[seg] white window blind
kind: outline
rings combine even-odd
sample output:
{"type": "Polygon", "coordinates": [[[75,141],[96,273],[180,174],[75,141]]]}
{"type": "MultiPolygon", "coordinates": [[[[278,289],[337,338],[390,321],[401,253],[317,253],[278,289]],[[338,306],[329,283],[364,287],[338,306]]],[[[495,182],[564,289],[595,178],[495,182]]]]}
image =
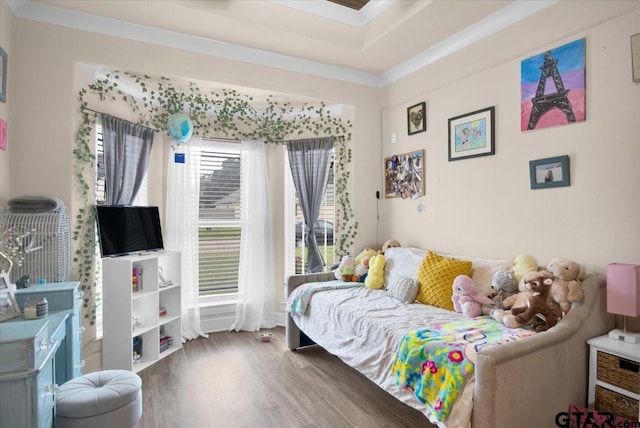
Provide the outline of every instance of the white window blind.
{"type": "Polygon", "coordinates": [[[199,155],[200,174],[199,221],[199,289],[201,295],[237,292],[241,229],[240,214],[241,192],[241,177],[240,144],[221,141],[206,141],[199,155]]]}

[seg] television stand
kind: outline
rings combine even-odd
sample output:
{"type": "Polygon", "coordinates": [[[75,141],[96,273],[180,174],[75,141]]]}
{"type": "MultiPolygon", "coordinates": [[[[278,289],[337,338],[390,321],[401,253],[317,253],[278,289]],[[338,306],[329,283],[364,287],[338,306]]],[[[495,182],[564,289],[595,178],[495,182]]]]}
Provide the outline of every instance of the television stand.
{"type": "Polygon", "coordinates": [[[122,369],[137,372],[151,365],[181,348],[181,253],[172,251],[157,251],[124,256],[104,258],[102,270],[103,280],[103,369],[122,369]]]}

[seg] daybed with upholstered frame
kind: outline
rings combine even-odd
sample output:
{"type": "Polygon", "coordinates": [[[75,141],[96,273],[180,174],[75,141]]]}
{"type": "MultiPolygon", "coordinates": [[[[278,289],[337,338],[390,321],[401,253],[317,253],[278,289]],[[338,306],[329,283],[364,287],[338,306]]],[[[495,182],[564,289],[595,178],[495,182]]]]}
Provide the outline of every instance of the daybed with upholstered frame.
{"type": "MultiPolygon", "coordinates": [[[[389,298],[383,290],[370,290],[363,287],[324,291],[314,294],[304,315],[288,313],[286,321],[287,348],[294,350],[314,342],[362,373],[378,385],[405,403],[423,412],[434,423],[443,427],[463,426],[500,428],[556,426],[556,414],[566,411],[571,404],[587,406],[588,350],[586,340],[604,333],[613,327],[614,319],[606,312],[605,297],[605,279],[603,275],[590,274],[583,280],[584,302],[575,305],[555,327],[522,340],[482,349],[476,355],[474,379],[470,381],[446,421],[438,423],[413,395],[412,391],[398,387],[389,367],[403,334],[399,319],[413,317],[413,327],[424,327],[440,317],[444,319],[462,315],[419,303],[405,304],[389,298]]],[[[333,272],[316,274],[294,275],[288,279],[287,290],[289,294],[303,284],[336,280],[333,272]]],[[[403,266],[403,258],[396,255],[393,262],[385,268],[385,282],[393,269],[405,272],[415,267],[415,255],[413,265],[403,266]]],[[[424,250],[403,250],[405,254],[424,254],[424,250]]],[[[473,262],[482,260],[468,257],[473,262]]]]}

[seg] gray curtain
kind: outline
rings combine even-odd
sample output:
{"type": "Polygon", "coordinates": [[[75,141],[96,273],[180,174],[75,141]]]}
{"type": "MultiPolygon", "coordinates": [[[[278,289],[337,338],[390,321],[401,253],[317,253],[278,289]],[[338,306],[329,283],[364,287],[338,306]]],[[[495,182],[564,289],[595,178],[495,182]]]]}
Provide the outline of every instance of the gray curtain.
{"type": "Polygon", "coordinates": [[[288,156],[294,184],[303,213],[304,220],[308,230],[305,241],[308,248],[307,257],[307,273],[322,272],[324,265],[324,261],[319,251],[313,226],[318,217],[323,198],[326,190],[331,163],[331,155],[334,144],[334,139],[331,137],[314,139],[294,140],[287,142],[288,156]]]}
{"type": "Polygon", "coordinates": [[[147,127],[129,122],[125,120],[101,113],[101,119],[102,123],[105,165],[106,203],[110,205],[131,205],[137,194],[142,182],[148,166],[148,162],[154,136],[154,131],[147,127]]]}

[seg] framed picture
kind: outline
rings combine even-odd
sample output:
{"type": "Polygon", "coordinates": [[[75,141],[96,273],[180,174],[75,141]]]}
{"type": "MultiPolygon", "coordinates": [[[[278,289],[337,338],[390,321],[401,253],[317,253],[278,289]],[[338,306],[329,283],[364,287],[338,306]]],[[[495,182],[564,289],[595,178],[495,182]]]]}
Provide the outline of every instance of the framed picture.
{"type": "Polygon", "coordinates": [[[400,197],[404,199],[409,198],[414,199],[424,195],[424,158],[425,150],[420,150],[412,152],[385,158],[384,163],[385,191],[385,198],[391,198],[400,197]]]}
{"type": "Polygon", "coordinates": [[[448,137],[448,160],[451,161],[495,154],[495,134],[494,130],[495,126],[494,118],[495,112],[494,106],[451,118],[448,120],[449,124],[448,137]]]}
{"type": "Polygon", "coordinates": [[[569,156],[563,156],[534,160],[529,162],[531,189],[537,189],[555,187],[570,186],[569,156]]]}
{"type": "Polygon", "coordinates": [[[0,273],[0,322],[13,318],[21,314],[19,307],[12,290],[10,286],[9,277],[6,273],[0,273]]]}
{"type": "Polygon", "coordinates": [[[631,43],[632,65],[632,76],[634,82],[640,82],[640,32],[638,34],[631,36],[631,43]]]}
{"type": "Polygon", "coordinates": [[[6,102],[6,97],[7,75],[7,55],[5,51],[0,47],[0,102],[6,102]]]}
{"type": "Polygon", "coordinates": [[[4,120],[0,118],[0,150],[6,150],[7,148],[7,124],[4,120]]]}
{"type": "Polygon", "coordinates": [[[408,135],[412,135],[418,133],[426,131],[426,102],[422,102],[413,106],[412,106],[407,109],[407,113],[408,135]]]}
{"type": "Polygon", "coordinates": [[[585,121],[586,115],[585,45],[585,39],[583,38],[535,55],[521,62],[521,131],[527,131],[585,121]]]}

